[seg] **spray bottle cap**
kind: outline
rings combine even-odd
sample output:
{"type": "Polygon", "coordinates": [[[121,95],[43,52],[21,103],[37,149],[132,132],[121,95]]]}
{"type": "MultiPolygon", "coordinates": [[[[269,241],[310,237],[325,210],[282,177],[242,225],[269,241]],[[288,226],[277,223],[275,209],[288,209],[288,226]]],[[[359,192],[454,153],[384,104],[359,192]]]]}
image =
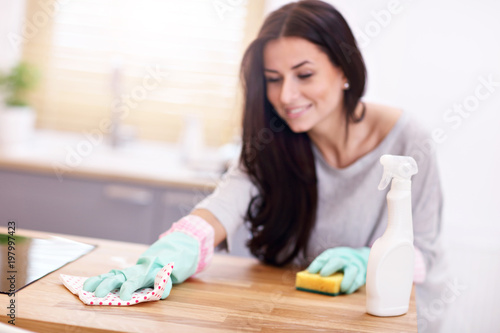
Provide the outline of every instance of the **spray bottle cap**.
{"type": "Polygon", "coordinates": [[[408,156],[386,155],[381,155],[380,162],[384,168],[384,172],[380,183],[378,187],[379,191],[385,189],[389,184],[393,178],[403,180],[410,180],[412,175],[416,174],[418,170],[416,162],[412,157],[408,156]]]}

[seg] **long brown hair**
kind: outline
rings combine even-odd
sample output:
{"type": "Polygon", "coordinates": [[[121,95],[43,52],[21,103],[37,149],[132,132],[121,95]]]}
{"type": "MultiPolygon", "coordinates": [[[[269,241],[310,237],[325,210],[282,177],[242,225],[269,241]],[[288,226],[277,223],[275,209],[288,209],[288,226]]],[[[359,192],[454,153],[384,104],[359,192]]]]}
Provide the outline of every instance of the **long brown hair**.
{"type": "Polygon", "coordinates": [[[282,37],[301,37],[319,46],[328,56],[333,65],[341,68],[350,85],[350,89],[344,91],[344,107],[346,122],[362,120],[354,118],[354,110],[364,92],[366,77],[366,69],[352,32],[342,15],[331,5],[317,0],[305,0],[288,4],[273,12],[267,17],[256,39],[250,44],[245,53],[241,65],[241,79],[244,91],[243,130],[243,144],[240,160],[259,192],[251,201],[248,207],[245,218],[252,235],[247,244],[252,254],[264,262],[276,265],[285,265],[301,253],[305,258],[309,239],[315,222],[318,198],[315,165],[310,139],[307,133],[294,133],[278,115],[267,98],[263,61],[263,51],[267,42],[282,37]]]}

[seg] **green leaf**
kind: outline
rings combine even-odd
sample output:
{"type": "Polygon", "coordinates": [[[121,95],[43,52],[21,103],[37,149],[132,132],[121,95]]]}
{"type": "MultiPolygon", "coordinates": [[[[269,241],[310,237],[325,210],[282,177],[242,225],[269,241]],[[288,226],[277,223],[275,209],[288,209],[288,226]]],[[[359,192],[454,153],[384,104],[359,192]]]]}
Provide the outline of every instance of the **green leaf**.
{"type": "Polygon", "coordinates": [[[39,72],[35,67],[26,62],[20,62],[17,66],[13,67],[9,73],[0,73],[0,88],[6,92],[6,96],[5,103],[10,106],[24,106],[28,105],[26,98],[27,93],[34,88],[35,88],[39,81],[39,72]]]}

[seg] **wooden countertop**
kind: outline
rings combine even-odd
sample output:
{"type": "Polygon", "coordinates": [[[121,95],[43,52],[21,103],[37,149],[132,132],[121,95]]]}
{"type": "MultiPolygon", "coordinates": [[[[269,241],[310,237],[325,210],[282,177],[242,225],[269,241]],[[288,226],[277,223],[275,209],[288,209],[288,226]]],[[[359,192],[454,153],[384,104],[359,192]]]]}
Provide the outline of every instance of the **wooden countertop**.
{"type": "MultiPolygon", "coordinates": [[[[143,303],[126,307],[98,306],[87,306],[65,288],[59,280],[59,274],[90,276],[104,273],[113,268],[121,268],[132,264],[146,247],[142,245],[79,237],[59,235],[74,240],[99,245],[92,252],[52,273],[16,293],[16,326],[38,332],[60,332],[64,331],[107,332],[129,331],[141,332],[262,332],[301,331],[360,332],[417,332],[415,295],[413,290],[409,311],[406,315],[395,317],[375,317],[365,313],[365,287],[352,294],[333,297],[294,290],[295,271],[263,265],[256,260],[217,254],[208,269],[180,285],[174,285],[169,297],[161,301],[143,303]]],[[[9,299],[7,295],[0,295],[2,311],[0,315],[3,324],[8,322],[5,308],[9,299]]],[[[45,238],[46,233],[17,230],[16,235],[26,235],[45,238]]],[[[0,228],[0,232],[5,232],[5,228],[0,228]]]]}
{"type": "Polygon", "coordinates": [[[213,189],[221,177],[223,156],[230,154],[227,149],[206,148],[203,152],[205,157],[203,161],[192,161],[188,163],[183,160],[181,148],[177,145],[159,142],[134,141],[126,144],[121,147],[115,148],[104,142],[104,138],[95,142],[82,134],[38,130],[29,142],[0,146],[0,169],[46,174],[61,179],[68,177],[99,179],[137,183],[145,185],[213,189]]]}

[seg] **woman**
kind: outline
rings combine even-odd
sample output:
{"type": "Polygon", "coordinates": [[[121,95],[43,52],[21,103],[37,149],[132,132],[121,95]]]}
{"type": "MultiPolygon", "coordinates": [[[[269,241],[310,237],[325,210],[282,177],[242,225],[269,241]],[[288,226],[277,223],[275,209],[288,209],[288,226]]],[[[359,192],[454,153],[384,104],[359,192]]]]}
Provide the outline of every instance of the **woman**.
{"type": "Polygon", "coordinates": [[[87,280],[84,288],[100,297],[121,286],[121,297],[127,300],[136,289],[152,285],[157,271],[169,262],[176,261],[171,281],[178,284],[202,269],[209,263],[213,248],[223,242],[231,249],[235,230],[245,221],[252,235],[247,244],[252,254],[265,263],[282,266],[291,263],[309,266],[310,271],[328,275],[338,270],[345,271],[341,289],[344,293],[352,293],[365,283],[369,247],[384,232],[387,221],[385,194],[376,189],[382,175],[382,168],[378,161],[381,154],[410,155],[417,160],[419,172],[413,179],[413,207],[416,259],[415,282],[424,283],[426,270],[431,276],[440,253],[439,238],[442,198],[435,158],[421,153],[418,148],[426,139],[425,133],[411,121],[409,115],[395,108],[360,101],[365,89],[366,69],[352,33],[343,17],[330,5],[321,1],[307,0],[285,5],[267,17],[258,35],[245,52],[241,68],[245,97],[243,120],[243,145],[238,166],[232,167],[214,193],[196,206],[192,213],[179,221],[143,254],[134,267],[101,275],[87,280]]]}

